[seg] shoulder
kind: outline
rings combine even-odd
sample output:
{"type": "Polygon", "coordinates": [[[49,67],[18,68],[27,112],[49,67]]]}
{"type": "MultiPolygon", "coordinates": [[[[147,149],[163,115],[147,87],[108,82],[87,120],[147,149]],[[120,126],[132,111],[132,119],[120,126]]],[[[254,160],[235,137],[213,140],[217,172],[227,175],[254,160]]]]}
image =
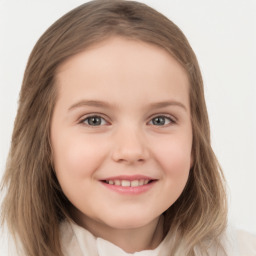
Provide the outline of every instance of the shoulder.
{"type": "Polygon", "coordinates": [[[60,240],[64,256],[73,255],[82,256],[82,254],[78,245],[76,236],[75,235],[72,228],[71,224],[67,221],[63,221],[60,225],[60,230],[59,228],[60,234],[60,240]]]}
{"type": "Polygon", "coordinates": [[[62,247],[62,249],[64,256],[74,255],[78,256],[87,255],[97,255],[97,247],[96,238],[88,231],[82,227],[78,226],[76,223],[71,220],[64,220],[60,225],[60,240],[62,247]]]}
{"type": "Polygon", "coordinates": [[[249,255],[256,256],[256,235],[251,234],[245,231],[240,230],[236,230],[234,235],[236,238],[238,249],[240,251],[241,255],[249,255]]]}
{"type": "Polygon", "coordinates": [[[242,230],[238,230],[234,228],[230,227],[229,227],[226,232],[222,242],[226,250],[228,256],[256,256],[256,235],[251,234],[248,232],[242,230]]]}
{"type": "Polygon", "coordinates": [[[203,250],[201,246],[195,246],[194,251],[194,252],[196,256],[206,256],[204,255],[213,256],[217,256],[215,255],[222,256],[256,256],[256,236],[245,231],[239,230],[237,230],[232,227],[228,227],[224,233],[221,236],[218,244],[212,242],[211,240],[206,243],[210,242],[209,247],[208,245],[207,253],[203,250]]]}

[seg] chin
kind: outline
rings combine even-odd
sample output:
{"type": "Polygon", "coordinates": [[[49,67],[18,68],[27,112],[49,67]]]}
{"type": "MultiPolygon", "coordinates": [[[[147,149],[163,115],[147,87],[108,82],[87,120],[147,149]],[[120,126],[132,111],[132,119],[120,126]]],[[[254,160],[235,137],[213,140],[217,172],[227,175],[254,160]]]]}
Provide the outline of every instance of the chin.
{"type": "Polygon", "coordinates": [[[135,216],[131,214],[130,216],[125,216],[127,217],[121,216],[116,216],[116,218],[112,219],[112,218],[104,223],[108,224],[107,225],[113,228],[118,229],[133,229],[140,228],[149,224],[154,221],[158,217],[151,218],[147,218],[144,216],[135,216]]]}

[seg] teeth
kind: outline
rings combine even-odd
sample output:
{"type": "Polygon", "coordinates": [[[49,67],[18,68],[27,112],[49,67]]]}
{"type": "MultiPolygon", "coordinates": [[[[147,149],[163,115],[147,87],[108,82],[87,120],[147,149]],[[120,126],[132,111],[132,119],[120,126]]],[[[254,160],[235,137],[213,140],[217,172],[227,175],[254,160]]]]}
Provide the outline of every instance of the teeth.
{"type": "Polygon", "coordinates": [[[107,183],[111,185],[121,186],[126,187],[133,187],[142,186],[148,184],[150,180],[145,180],[141,179],[139,180],[135,180],[131,181],[127,180],[106,180],[106,184],[107,183]]]}
{"type": "Polygon", "coordinates": [[[139,180],[139,186],[144,185],[144,180],[139,180]]]}
{"type": "Polygon", "coordinates": [[[113,184],[120,186],[121,185],[121,181],[119,180],[118,180],[113,181],[116,182],[113,184]]]}
{"type": "Polygon", "coordinates": [[[131,182],[126,180],[122,180],[121,182],[121,186],[125,187],[129,187],[131,184],[131,182]]]}
{"type": "Polygon", "coordinates": [[[139,185],[139,181],[138,180],[134,180],[131,182],[131,186],[134,187],[138,186],[139,185]]]}

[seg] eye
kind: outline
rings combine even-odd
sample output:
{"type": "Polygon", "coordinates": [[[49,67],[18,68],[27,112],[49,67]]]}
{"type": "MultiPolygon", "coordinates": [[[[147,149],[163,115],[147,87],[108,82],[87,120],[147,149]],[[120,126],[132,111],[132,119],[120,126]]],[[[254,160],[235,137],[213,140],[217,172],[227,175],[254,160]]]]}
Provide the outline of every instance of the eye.
{"type": "Polygon", "coordinates": [[[158,116],[154,117],[154,118],[150,120],[149,124],[157,126],[164,126],[169,124],[174,123],[173,119],[169,118],[171,117],[163,116],[158,116]]]}
{"type": "Polygon", "coordinates": [[[107,123],[105,119],[99,116],[95,115],[94,116],[90,116],[86,118],[81,121],[82,124],[85,124],[89,126],[97,126],[106,125],[107,123]]]}

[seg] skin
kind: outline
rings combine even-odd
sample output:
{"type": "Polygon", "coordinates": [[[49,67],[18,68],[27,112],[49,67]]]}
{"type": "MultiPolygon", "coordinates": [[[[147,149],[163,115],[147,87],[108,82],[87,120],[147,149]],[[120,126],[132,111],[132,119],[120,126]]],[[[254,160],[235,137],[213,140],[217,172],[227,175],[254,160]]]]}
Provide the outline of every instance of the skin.
{"type": "Polygon", "coordinates": [[[115,244],[129,253],[157,247],[163,238],[161,214],[171,206],[178,198],[185,187],[193,160],[191,153],[192,143],[192,130],[190,117],[189,90],[189,82],[185,71],[175,59],[165,50],[156,46],[143,42],[117,37],[113,37],[94,45],[80,53],[70,58],[59,67],[56,76],[58,92],[58,97],[54,111],[51,128],[51,139],[53,150],[53,161],[58,180],[65,194],[73,205],[72,216],[77,223],[92,232],[95,236],[103,238],[115,244]],[[144,175],[156,180],[147,191],[139,194],[125,194],[114,191],[106,187],[101,180],[111,177],[122,175],[144,175]],[[87,116],[100,116],[98,125],[92,126],[87,116]],[[158,116],[164,116],[160,124],[156,122],[158,116]]]}

